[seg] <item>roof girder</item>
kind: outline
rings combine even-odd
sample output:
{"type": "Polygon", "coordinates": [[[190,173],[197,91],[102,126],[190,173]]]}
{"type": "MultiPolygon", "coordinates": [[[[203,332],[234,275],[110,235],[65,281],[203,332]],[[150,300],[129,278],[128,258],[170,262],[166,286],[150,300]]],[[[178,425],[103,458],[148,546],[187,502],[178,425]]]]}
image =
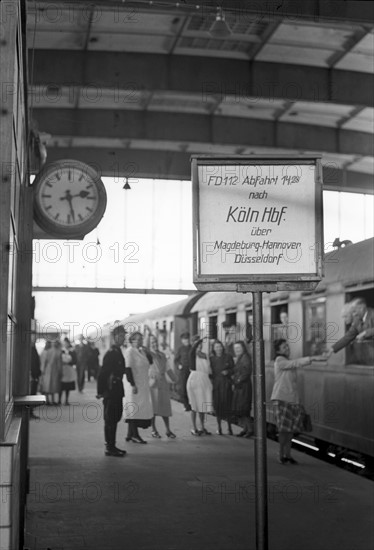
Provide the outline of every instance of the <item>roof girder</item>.
{"type": "Polygon", "coordinates": [[[58,50],[36,50],[34,54],[34,61],[28,65],[34,68],[28,82],[35,85],[42,85],[108,88],[143,90],[165,90],[201,94],[202,102],[213,96],[222,101],[233,94],[239,101],[247,98],[278,99],[294,101],[330,102],[350,105],[373,106],[374,102],[372,92],[372,75],[367,73],[354,72],[354,87],[352,83],[352,72],[331,68],[307,67],[300,65],[254,61],[191,56],[135,53],[58,50]]]}

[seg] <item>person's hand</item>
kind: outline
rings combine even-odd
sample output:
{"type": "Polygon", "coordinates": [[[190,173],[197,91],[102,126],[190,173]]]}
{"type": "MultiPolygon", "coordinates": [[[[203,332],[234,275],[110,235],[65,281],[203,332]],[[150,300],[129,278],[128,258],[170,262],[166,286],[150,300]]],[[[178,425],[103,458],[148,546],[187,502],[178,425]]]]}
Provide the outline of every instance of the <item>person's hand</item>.
{"type": "Polygon", "coordinates": [[[96,395],[96,399],[100,399],[104,397],[102,396],[104,395],[98,394],[96,395]]]}
{"type": "Polygon", "coordinates": [[[323,355],[317,355],[311,356],[311,361],[317,361],[315,362],[322,361],[324,362],[327,361],[327,358],[325,354],[321,354],[323,355]]]}
{"type": "Polygon", "coordinates": [[[178,370],[182,370],[183,366],[182,368],[182,365],[178,365],[178,370]]]}
{"type": "MultiPolygon", "coordinates": [[[[332,354],[333,354],[333,350],[331,347],[330,349],[324,352],[323,353],[321,356],[323,359],[320,360],[328,361],[332,354]]],[[[317,359],[313,359],[317,361],[319,360],[317,359]]]]}
{"type": "Polygon", "coordinates": [[[366,331],[363,331],[357,335],[356,340],[358,342],[362,342],[364,339],[366,335],[366,331]]]}
{"type": "Polygon", "coordinates": [[[132,388],[132,392],[133,394],[137,394],[138,392],[137,386],[133,386],[132,388]]]}

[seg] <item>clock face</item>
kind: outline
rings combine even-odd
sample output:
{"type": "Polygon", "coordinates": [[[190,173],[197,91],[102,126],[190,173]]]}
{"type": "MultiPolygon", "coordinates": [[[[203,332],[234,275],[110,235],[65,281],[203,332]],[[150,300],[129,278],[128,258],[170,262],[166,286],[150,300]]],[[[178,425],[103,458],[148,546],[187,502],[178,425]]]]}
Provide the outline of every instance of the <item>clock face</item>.
{"type": "Polygon", "coordinates": [[[85,234],[94,229],[104,214],[106,206],[106,195],[105,188],[99,176],[91,167],[78,161],[64,160],[46,165],[37,176],[33,184],[35,188],[34,203],[35,220],[41,228],[48,232],[68,236],[85,234]]]}

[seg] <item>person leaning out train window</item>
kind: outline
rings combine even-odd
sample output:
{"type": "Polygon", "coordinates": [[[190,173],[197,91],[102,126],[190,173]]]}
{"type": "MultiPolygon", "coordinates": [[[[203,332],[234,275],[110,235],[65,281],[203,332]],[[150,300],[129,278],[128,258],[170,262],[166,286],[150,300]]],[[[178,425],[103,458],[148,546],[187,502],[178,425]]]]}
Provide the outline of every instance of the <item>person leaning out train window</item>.
{"type": "Polygon", "coordinates": [[[252,361],[250,356],[243,341],[234,342],[233,348],[234,358],[233,356],[234,366],[231,377],[233,394],[232,401],[232,415],[239,418],[243,429],[237,436],[249,438],[253,435],[250,416],[252,403],[252,384],[251,380],[252,370],[252,361]]]}
{"type": "Polygon", "coordinates": [[[233,435],[231,424],[232,420],[232,392],[231,375],[234,367],[234,363],[231,355],[227,354],[221,341],[215,340],[212,346],[212,353],[210,357],[210,364],[212,373],[213,391],[213,406],[216,417],[218,428],[217,433],[222,436],[222,429],[221,424],[223,418],[228,422],[228,434],[233,435]]]}
{"type": "Polygon", "coordinates": [[[210,365],[206,355],[202,350],[202,343],[205,338],[201,339],[197,336],[194,340],[190,354],[190,367],[191,371],[187,383],[187,391],[188,397],[191,407],[191,419],[193,427],[191,430],[192,435],[198,436],[203,434],[210,435],[210,432],[206,429],[204,424],[205,418],[205,413],[208,412],[212,405],[212,385],[209,377],[211,373],[210,365]],[[196,420],[196,413],[198,413],[201,427],[201,431],[197,429],[196,420]]]}
{"type": "Polygon", "coordinates": [[[342,338],[337,341],[326,354],[326,358],[330,357],[332,353],[336,353],[354,341],[359,342],[372,341],[374,338],[374,310],[367,307],[365,299],[360,297],[352,300],[343,307],[342,316],[346,324],[350,325],[347,331],[342,338]]]}
{"type": "Polygon", "coordinates": [[[156,416],[162,416],[166,430],[166,436],[173,439],[177,436],[170,430],[169,419],[172,415],[172,411],[171,404],[169,386],[166,376],[166,372],[171,380],[175,381],[175,375],[165,354],[159,350],[157,337],[150,334],[149,343],[149,350],[153,360],[149,372],[149,380],[151,395],[153,410],[154,415],[152,419],[152,437],[157,438],[161,438],[156,427],[156,416]]]}
{"type": "Polygon", "coordinates": [[[297,385],[297,369],[311,364],[312,361],[326,361],[326,355],[305,357],[293,360],[289,360],[290,350],[288,343],[285,339],[277,339],[274,343],[275,360],[274,363],[274,384],[271,397],[275,419],[279,435],[279,462],[282,464],[297,464],[296,460],[291,457],[291,450],[292,438],[294,434],[302,431],[302,414],[304,410],[300,403],[297,385]]]}
{"type": "Polygon", "coordinates": [[[356,338],[357,341],[362,342],[366,340],[374,340],[374,309],[367,306],[365,298],[358,298],[356,302],[355,310],[357,314],[361,321],[360,325],[358,327],[359,333],[356,338]]]}

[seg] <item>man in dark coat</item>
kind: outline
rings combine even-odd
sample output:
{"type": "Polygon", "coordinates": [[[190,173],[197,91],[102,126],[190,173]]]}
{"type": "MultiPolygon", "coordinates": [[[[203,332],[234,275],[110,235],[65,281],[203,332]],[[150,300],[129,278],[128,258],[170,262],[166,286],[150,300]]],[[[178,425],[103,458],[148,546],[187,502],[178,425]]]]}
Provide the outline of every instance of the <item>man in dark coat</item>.
{"type": "Polygon", "coordinates": [[[190,411],[191,407],[189,403],[186,387],[188,378],[190,373],[190,354],[192,347],[190,343],[190,334],[187,332],[181,334],[181,345],[178,350],[174,360],[176,366],[179,372],[179,380],[178,385],[179,389],[179,393],[185,408],[185,411],[190,411]]]}
{"type": "Polygon", "coordinates": [[[78,390],[81,394],[83,392],[85,381],[85,372],[87,369],[87,365],[89,353],[89,348],[88,344],[84,341],[83,337],[80,337],[80,343],[75,347],[76,359],[77,378],[78,390]]]}
{"type": "Polygon", "coordinates": [[[123,409],[122,400],[124,396],[124,389],[122,379],[125,372],[125,362],[121,348],[125,340],[125,329],[121,326],[114,328],[113,335],[114,343],[111,349],[107,351],[103,359],[103,364],[98,377],[97,384],[97,398],[103,397],[104,413],[104,431],[106,447],[105,454],[108,456],[123,457],[127,452],[116,447],[116,436],[117,424],[121,420],[123,409]]]}

